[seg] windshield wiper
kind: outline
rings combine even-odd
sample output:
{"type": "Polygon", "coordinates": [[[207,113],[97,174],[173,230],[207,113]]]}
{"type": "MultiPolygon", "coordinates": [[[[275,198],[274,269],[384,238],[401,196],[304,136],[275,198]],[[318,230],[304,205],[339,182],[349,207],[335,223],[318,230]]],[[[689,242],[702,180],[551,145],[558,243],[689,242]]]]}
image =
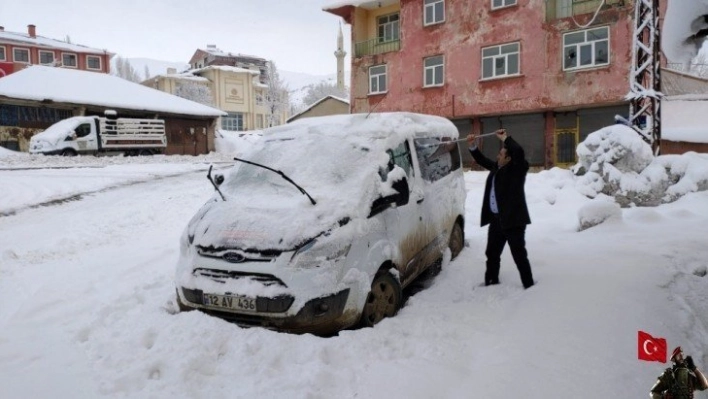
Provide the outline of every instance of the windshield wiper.
{"type": "Polygon", "coordinates": [[[239,161],[266,169],[278,174],[282,177],[287,181],[294,185],[301,193],[307,196],[313,205],[316,205],[316,201],[300,186],[292,180],[281,171],[256,163],[235,157],[234,160],[239,161]]]}

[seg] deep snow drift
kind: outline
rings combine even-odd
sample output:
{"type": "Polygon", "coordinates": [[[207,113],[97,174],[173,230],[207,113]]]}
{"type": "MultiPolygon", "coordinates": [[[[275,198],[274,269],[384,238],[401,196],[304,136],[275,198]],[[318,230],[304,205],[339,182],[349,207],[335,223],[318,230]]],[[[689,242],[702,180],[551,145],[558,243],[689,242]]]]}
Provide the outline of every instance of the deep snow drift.
{"type": "MultiPolygon", "coordinates": [[[[73,167],[48,170],[0,170],[4,198],[19,198],[16,215],[0,217],[0,355],[0,398],[216,397],[303,398],[362,397],[448,398],[645,397],[665,365],[637,361],[637,330],[667,339],[670,347],[681,345],[703,370],[708,369],[708,264],[708,192],[690,192],[673,202],[653,207],[614,208],[614,214],[599,225],[580,231],[580,215],[598,215],[590,204],[614,202],[600,193],[592,199],[578,191],[579,178],[567,170],[555,169],[529,175],[526,187],[532,221],[527,234],[529,255],[538,285],[525,292],[507,249],[503,254],[500,286],[482,287],[486,230],[478,227],[485,172],[467,172],[466,247],[455,261],[445,264],[442,273],[409,299],[399,314],[372,329],[345,331],[333,338],[291,335],[255,328],[247,329],[195,312],[175,314],[173,279],[180,235],[189,218],[214,192],[205,176],[209,163],[180,163],[181,157],[155,157],[150,164],[139,158],[114,159],[79,157],[67,160],[54,157],[55,162],[73,162],[73,167]],[[97,192],[56,206],[29,208],[36,201],[63,196],[66,190],[97,192]],[[148,181],[110,189],[105,188],[134,178],[148,181]],[[77,167],[90,160],[91,168],[77,167]]],[[[20,156],[0,159],[0,169],[45,166],[50,160],[20,156]]],[[[700,170],[698,157],[686,159],[685,170],[700,170]]],[[[666,160],[675,168],[683,161],[666,160]]],[[[229,163],[216,163],[222,171],[229,163]]]]}

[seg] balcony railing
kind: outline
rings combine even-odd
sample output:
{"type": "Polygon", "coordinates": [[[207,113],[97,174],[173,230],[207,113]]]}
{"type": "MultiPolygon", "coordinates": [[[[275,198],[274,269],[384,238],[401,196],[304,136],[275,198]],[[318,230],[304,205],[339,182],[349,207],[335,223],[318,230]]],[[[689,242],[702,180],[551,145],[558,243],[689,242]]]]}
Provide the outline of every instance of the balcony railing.
{"type": "Polygon", "coordinates": [[[355,43],[355,57],[359,58],[368,55],[378,54],[400,50],[400,40],[380,41],[380,38],[373,39],[357,43],[355,43]]]}

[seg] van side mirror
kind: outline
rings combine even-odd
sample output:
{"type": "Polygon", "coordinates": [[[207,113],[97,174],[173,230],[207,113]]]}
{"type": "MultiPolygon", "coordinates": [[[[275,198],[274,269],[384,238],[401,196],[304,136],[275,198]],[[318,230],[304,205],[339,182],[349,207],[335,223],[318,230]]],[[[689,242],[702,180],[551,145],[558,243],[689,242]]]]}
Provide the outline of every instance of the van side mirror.
{"type": "Polygon", "coordinates": [[[393,204],[400,206],[406,205],[409,201],[409,186],[406,177],[403,177],[393,183],[392,187],[396,192],[395,194],[379,197],[373,202],[369,216],[372,217],[386,210],[393,204]]]}
{"type": "Polygon", "coordinates": [[[394,203],[398,206],[406,205],[409,201],[409,187],[406,176],[402,178],[392,184],[392,188],[398,193],[392,196],[396,199],[394,199],[394,203]]]}

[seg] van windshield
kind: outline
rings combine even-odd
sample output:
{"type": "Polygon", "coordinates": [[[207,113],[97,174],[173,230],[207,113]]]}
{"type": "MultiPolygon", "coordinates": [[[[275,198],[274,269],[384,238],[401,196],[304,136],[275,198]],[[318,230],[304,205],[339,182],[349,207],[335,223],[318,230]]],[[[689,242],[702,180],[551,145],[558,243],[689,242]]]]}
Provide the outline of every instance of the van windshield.
{"type": "MultiPolygon", "coordinates": [[[[319,203],[321,198],[325,201],[337,200],[346,202],[363,200],[372,201],[380,162],[387,162],[387,154],[382,151],[373,151],[372,146],[365,142],[353,142],[334,137],[321,135],[307,135],[307,137],[277,138],[268,138],[258,147],[240,158],[252,162],[257,163],[282,172],[309,193],[319,203]]],[[[227,178],[222,186],[227,197],[247,196],[254,200],[270,197],[281,198],[304,197],[297,187],[293,185],[277,173],[260,167],[240,162],[227,178]]]]}

